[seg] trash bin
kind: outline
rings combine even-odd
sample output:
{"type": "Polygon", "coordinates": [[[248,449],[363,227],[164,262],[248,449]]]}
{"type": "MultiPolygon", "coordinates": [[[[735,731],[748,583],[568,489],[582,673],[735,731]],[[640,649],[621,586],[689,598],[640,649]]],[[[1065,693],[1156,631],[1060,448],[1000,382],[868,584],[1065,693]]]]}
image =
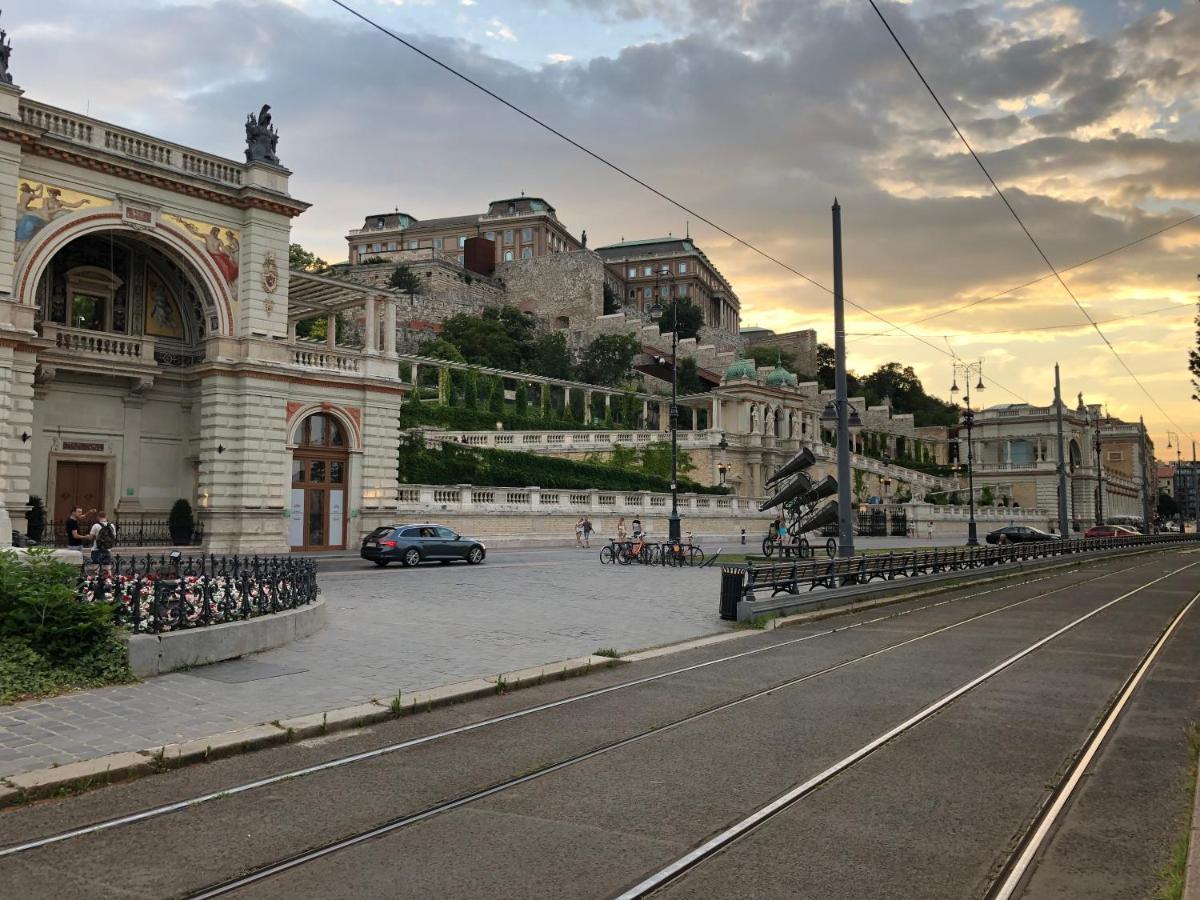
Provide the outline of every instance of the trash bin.
{"type": "Polygon", "coordinates": [[[721,619],[733,621],[737,619],[737,604],[742,598],[745,582],[745,568],[737,566],[723,566],[722,571],[719,613],[721,619]]]}

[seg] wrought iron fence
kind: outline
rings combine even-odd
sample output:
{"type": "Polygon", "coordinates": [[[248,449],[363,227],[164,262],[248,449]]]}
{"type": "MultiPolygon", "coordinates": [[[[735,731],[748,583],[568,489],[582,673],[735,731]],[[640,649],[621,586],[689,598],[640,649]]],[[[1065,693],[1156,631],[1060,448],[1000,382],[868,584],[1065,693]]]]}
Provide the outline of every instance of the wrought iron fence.
{"type": "Polygon", "coordinates": [[[81,568],[81,598],[86,602],[114,603],[114,621],[138,633],[162,633],[247,619],[296,608],[314,602],[320,592],[316,579],[316,562],[305,558],[242,556],[223,557],[199,555],[177,558],[147,555],[143,557],[114,557],[112,566],[98,567],[86,562],[81,568]]]}
{"type": "Polygon", "coordinates": [[[722,615],[735,608],[738,600],[755,601],[755,591],[769,591],[771,598],[782,593],[797,594],[802,591],[869,583],[875,579],[888,580],[979,568],[1029,560],[1143,546],[1200,541],[1200,536],[1193,534],[1160,534],[1109,538],[1083,538],[969,547],[923,548],[827,560],[816,558],[761,565],[750,562],[743,566],[725,566],[722,587],[722,615]]]}
{"type": "MultiPolygon", "coordinates": [[[[202,543],[204,535],[202,523],[196,521],[187,540],[182,542],[176,542],[172,537],[171,529],[167,520],[110,520],[116,527],[118,545],[130,547],[150,547],[197,546],[202,543]]],[[[66,523],[61,521],[47,523],[46,530],[38,543],[58,547],[67,547],[66,523]]]]}

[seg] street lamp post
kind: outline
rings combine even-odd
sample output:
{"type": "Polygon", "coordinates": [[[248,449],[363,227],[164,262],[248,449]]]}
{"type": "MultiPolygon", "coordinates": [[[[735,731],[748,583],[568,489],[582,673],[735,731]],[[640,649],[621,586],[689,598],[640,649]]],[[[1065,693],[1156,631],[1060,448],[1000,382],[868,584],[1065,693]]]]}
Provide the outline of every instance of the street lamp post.
{"type": "Polygon", "coordinates": [[[1095,455],[1097,489],[1096,500],[1096,525],[1104,525],[1103,502],[1103,472],[1101,455],[1102,447],[1100,430],[1101,424],[1099,411],[1097,409],[1093,422],[1094,430],[1093,443],[1095,455]]]}
{"type": "Polygon", "coordinates": [[[971,381],[973,377],[977,379],[975,391],[982,391],[986,388],[982,381],[982,360],[972,362],[956,362],[952,364],[953,378],[951,390],[952,400],[959,391],[957,380],[961,372],[965,386],[963,399],[965,404],[965,409],[962,414],[962,420],[967,429],[968,454],[967,459],[969,519],[967,546],[978,546],[977,524],[975,518],[975,510],[973,476],[973,440],[972,433],[975,414],[971,407],[971,381]]]}
{"type": "MultiPolygon", "coordinates": [[[[669,520],[668,540],[673,543],[681,541],[681,528],[677,502],[677,434],[679,414],[677,402],[677,352],[678,330],[678,302],[672,302],[673,318],[672,331],[671,380],[671,403],[669,417],[671,437],[671,493],[672,505],[669,520]]],[[[652,320],[659,321],[664,311],[661,301],[665,298],[661,290],[665,284],[666,290],[665,299],[672,300],[674,278],[672,270],[664,266],[656,274],[656,299],[649,311],[652,320]]]]}
{"type": "Polygon", "coordinates": [[[1178,525],[1180,533],[1184,533],[1184,507],[1186,506],[1187,492],[1184,486],[1184,481],[1182,469],[1182,443],[1178,433],[1167,431],[1168,440],[1167,449],[1175,448],[1177,452],[1177,464],[1174,471],[1172,481],[1173,492],[1176,496],[1178,525]]]}

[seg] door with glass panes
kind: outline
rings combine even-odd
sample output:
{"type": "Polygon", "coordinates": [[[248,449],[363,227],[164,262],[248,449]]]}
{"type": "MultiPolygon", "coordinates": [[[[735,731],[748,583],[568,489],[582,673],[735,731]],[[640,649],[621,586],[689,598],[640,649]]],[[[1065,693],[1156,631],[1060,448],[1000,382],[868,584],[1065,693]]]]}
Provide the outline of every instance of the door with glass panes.
{"type": "Polygon", "coordinates": [[[348,478],[348,452],[345,432],[338,420],[327,413],[317,413],[308,417],[301,426],[298,443],[293,455],[291,500],[290,543],[293,549],[309,551],[345,549],[346,516],[345,502],[348,478]]]}

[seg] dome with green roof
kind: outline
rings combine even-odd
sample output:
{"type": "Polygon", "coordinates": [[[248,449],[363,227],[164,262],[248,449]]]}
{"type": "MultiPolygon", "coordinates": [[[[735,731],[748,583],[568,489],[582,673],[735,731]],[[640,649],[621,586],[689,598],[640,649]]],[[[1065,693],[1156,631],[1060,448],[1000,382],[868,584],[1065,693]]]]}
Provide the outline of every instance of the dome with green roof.
{"type": "Polygon", "coordinates": [[[746,379],[756,379],[757,371],[754,362],[750,359],[738,357],[730,366],[725,374],[725,380],[728,381],[746,379]]]}
{"type": "Polygon", "coordinates": [[[774,370],[767,375],[766,382],[767,386],[776,388],[787,387],[795,387],[797,384],[797,379],[794,374],[783,368],[781,364],[777,364],[774,370]]]}

